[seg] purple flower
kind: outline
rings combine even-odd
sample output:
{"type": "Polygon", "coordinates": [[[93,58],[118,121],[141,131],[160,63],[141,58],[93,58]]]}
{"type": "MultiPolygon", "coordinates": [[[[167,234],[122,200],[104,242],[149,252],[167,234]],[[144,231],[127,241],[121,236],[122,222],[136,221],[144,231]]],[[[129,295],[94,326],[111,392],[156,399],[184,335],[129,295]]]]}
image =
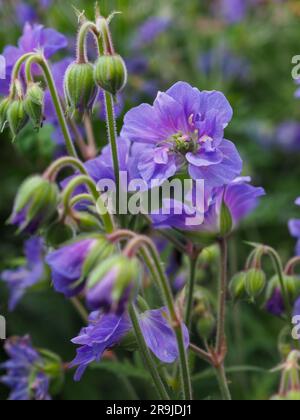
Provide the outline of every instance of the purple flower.
{"type": "Polygon", "coordinates": [[[155,16],[157,17],[151,17],[142,24],[133,40],[132,46],[134,49],[137,48],[139,49],[153,42],[163,33],[170,27],[171,23],[171,19],[165,17],[161,17],[155,16]]]}
{"type": "Polygon", "coordinates": [[[294,309],[294,316],[300,316],[300,296],[299,299],[295,302],[294,309]]]}
{"type": "Polygon", "coordinates": [[[70,367],[79,366],[75,375],[75,380],[79,381],[89,364],[95,362],[99,362],[104,352],[118,344],[131,328],[131,325],[127,315],[119,316],[112,314],[104,315],[99,312],[93,312],[89,318],[89,324],[87,328],[82,329],[78,337],[74,338],[72,341],[73,343],[81,346],[77,351],[77,355],[74,361],[72,363],[70,367]]]}
{"type": "Polygon", "coordinates": [[[80,239],[73,243],[66,245],[59,249],[49,254],[46,259],[47,264],[50,266],[54,287],[57,292],[61,292],[67,297],[73,297],[82,291],[84,287],[84,282],[85,278],[82,278],[84,265],[85,262],[90,253],[97,244],[97,239],[91,238],[80,239]]]}
{"type": "Polygon", "coordinates": [[[281,148],[285,151],[290,152],[300,151],[300,124],[296,121],[285,121],[278,126],[275,134],[276,142],[280,148],[281,148]]]}
{"type": "Polygon", "coordinates": [[[24,24],[29,23],[31,24],[37,21],[38,19],[37,13],[34,7],[31,5],[22,2],[16,6],[16,11],[15,9],[17,19],[19,24],[23,26],[24,24]]]}
{"type": "Polygon", "coordinates": [[[275,288],[272,295],[268,301],[267,302],[266,306],[266,310],[270,313],[276,316],[280,316],[284,313],[285,309],[284,301],[282,296],[281,291],[279,288],[275,288]]]}
{"type": "Polygon", "coordinates": [[[138,154],[136,164],[141,177],[150,185],[155,179],[155,185],[161,185],[164,181],[173,176],[180,170],[187,166],[190,176],[194,179],[204,179],[207,189],[223,185],[230,182],[241,174],[242,166],[242,161],[233,143],[224,139],[224,130],[232,118],[233,111],[224,95],[215,91],[209,92],[205,91],[201,92],[186,83],[179,82],[165,93],[159,92],[153,106],[144,104],[128,112],[125,118],[121,136],[135,143],[143,144],[144,151],[138,154]]]}
{"type": "Polygon", "coordinates": [[[91,310],[97,310],[102,309],[106,313],[112,312],[118,315],[123,314],[127,306],[131,293],[132,289],[132,285],[126,286],[124,290],[122,290],[121,296],[114,300],[114,291],[119,274],[118,267],[114,268],[114,266],[95,286],[87,290],[86,298],[88,305],[91,310]]]}
{"type": "Polygon", "coordinates": [[[67,47],[67,40],[65,36],[50,28],[45,28],[41,25],[36,24],[32,26],[29,24],[25,24],[23,34],[18,43],[18,47],[8,46],[4,49],[3,55],[6,61],[6,80],[0,80],[0,94],[7,95],[9,90],[10,80],[13,67],[16,62],[23,54],[36,51],[37,49],[41,49],[47,59],[51,57],[59,51],[67,47]]]}
{"type": "Polygon", "coordinates": [[[37,351],[32,346],[30,338],[27,336],[22,338],[16,337],[6,341],[4,347],[6,352],[9,356],[10,360],[0,365],[0,369],[8,370],[5,376],[0,377],[0,382],[11,388],[10,400],[18,401],[35,400],[50,400],[51,398],[49,394],[49,379],[43,369],[44,364],[43,360],[37,351]]]}
{"type": "Polygon", "coordinates": [[[213,6],[215,13],[223,19],[229,24],[233,24],[241,22],[245,18],[248,11],[249,4],[249,0],[219,0],[214,2],[213,6]]]}
{"type": "MultiPolygon", "coordinates": [[[[296,255],[300,256],[300,219],[291,219],[289,223],[289,229],[292,236],[298,239],[298,241],[296,247],[296,255]]],[[[300,196],[296,201],[296,205],[299,206],[300,206],[300,196]]]]}
{"type": "Polygon", "coordinates": [[[207,77],[218,72],[222,77],[226,81],[230,81],[235,80],[244,81],[249,78],[249,65],[247,61],[243,58],[238,56],[228,48],[222,44],[214,48],[201,55],[199,61],[199,68],[207,77]]]}
{"type": "Polygon", "coordinates": [[[44,253],[44,243],[42,238],[38,237],[34,237],[25,242],[25,254],[27,262],[25,265],[15,269],[3,271],[0,275],[1,279],[6,282],[10,292],[9,307],[10,311],[13,311],[27,290],[38,283],[43,279],[44,271],[44,263],[43,259],[44,253]]]}
{"type": "Polygon", "coordinates": [[[215,234],[220,233],[220,217],[223,200],[226,205],[232,217],[233,227],[237,226],[241,220],[247,216],[256,208],[259,203],[259,198],[265,195],[264,189],[252,186],[248,183],[252,180],[246,176],[235,180],[226,186],[215,188],[207,202],[204,214],[204,222],[198,226],[187,226],[186,221],[188,217],[191,217],[191,209],[185,209],[186,205],[184,206],[180,203],[175,201],[167,204],[171,211],[169,215],[164,214],[152,215],[153,222],[156,228],[168,228],[172,227],[184,230],[191,230],[215,234]],[[183,210],[182,214],[175,213],[179,206],[183,210]]]}
{"type": "Polygon", "coordinates": [[[300,84],[300,78],[299,78],[295,80],[296,84],[298,87],[295,93],[295,97],[296,99],[300,99],[300,86],[299,88],[300,84]]]}
{"type": "MultiPolygon", "coordinates": [[[[73,343],[81,346],[77,351],[77,356],[70,366],[79,366],[75,376],[75,380],[79,381],[89,364],[100,361],[105,350],[109,349],[120,343],[121,341],[132,328],[131,323],[126,313],[120,317],[114,314],[104,315],[99,312],[95,312],[90,315],[88,327],[83,329],[78,337],[72,340],[73,343]]],[[[175,335],[168,320],[168,314],[164,308],[158,310],[148,311],[140,315],[140,325],[147,345],[158,359],[165,363],[174,363],[178,357],[178,349],[175,335]]],[[[183,325],[186,349],[189,345],[189,336],[187,328],[183,325]]]]}
{"type": "MultiPolygon", "coordinates": [[[[146,342],[148,346],[158,359],[165,363],[174,363],[178,358],[179,354],[175,334],[168,319],[168,313],[163,307],[163,309],[147,311],[140,316],[140,325],[146,342]]],[[[187,328],[183,325],[184,341],[187,349],[189,345],[189,334],[187,328]]]]}

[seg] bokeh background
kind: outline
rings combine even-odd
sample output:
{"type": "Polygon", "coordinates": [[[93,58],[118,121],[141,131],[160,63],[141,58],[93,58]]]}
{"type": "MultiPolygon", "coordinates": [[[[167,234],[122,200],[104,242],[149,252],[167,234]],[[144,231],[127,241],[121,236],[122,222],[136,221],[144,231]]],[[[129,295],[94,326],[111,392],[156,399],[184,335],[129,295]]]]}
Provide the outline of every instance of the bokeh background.
{"type": "MultiPolygon", "coordinates": [[[[234,108],[234,118],[225,135],[237,144],[245,163],[245,173],[253,178],[254,184],[263,186],[267,193],[260,206],[235,235],[231,247],[231,270],[241,269],[249,252],[245,241],[263,242],[275,247],[285,260],[294,255],[295,240],[290,237],[287,225],[289,218],[297,216],[297,209],[294,205],[295,198],[300,195],[300,102],[294,95],[297,87],[291,75],[292,57],[300,53],[300,1],[246,0],[244,10],[222,10],[218,1],[210,0],[118,0],[102,0],[101,5],[103,14],[119,9],[123,13],[114,19],[112,26],[116,47],[127,61],[129,70],[129,83],[121,99],[123,106],[119,121],[121,126],[124,113],[131,107],[144,101],[151,102],[159,90],[164,90],[179,80],[184,80],[202,90],[218,89],[224,92],[234,108]]],[[[230,305],[230,335],[228,364],[232,381],[233,394],[240,399],[269,399],[278,387],[279,375],[268,372],[279,363],[278,336],[282,327],[281,321],[269,316],[261,307],[242,304],[237,306],[230,305]]],[[[27,175],[42,171],[57,153],[57,146],[52,137],[52,128],[46,125],[38,134],[26,129],[16,143],[12,144],[7,133],[0,137],[0,270],[17,263],[22,251],[24,238],[15,235],[15,230],[6,224],[18,185],[27,175]]],[[[57,352],[67,361],[73,359],[75,350],[70,340],[81,329],[81,321],[69,303],[49,289],[26,296],[14,313],[7,312],[7,291],[0,281],[0,312],[8,318],[8,335],[22,335],[30,333],[36,345],[57,352]]],[[[69,47],[64,54],[55,57],[74,56],[74,41],[77,29],[77,20],[72,4],[92,18],[94,2],[89,0],[54,1],[46,8],[38,1],[2,0],[0,11],[0,52],[7,44],[16,45],[27,19],[54,28],[69,37],[69,47]]],[[[79,399],[118,399],[130,397],[130,390],[122,375],[128,376],[140,398],[153,398],[143,369],[130,369],[129,361],[124,360],[123,367],[105,364],[95,370],[90,370],[81,383],[75,384],[70,373],[58,398],[66,400],[79,399]]],[[[197,398],[213,398],[217,390],[213,373],[203,365],[198,364],[194,381],[197,398]]],[[[94,121],[99,146],[105,143],[105,125],[96,114],[94,121]]],[[[7,398],[7,390],[0,386],[0,399],[7,398]]],[[[211,273],[204,273],[204,279],[209,287],[211,273]]],[[[6,358],[0,347],[0,362],[6,358]]]]}

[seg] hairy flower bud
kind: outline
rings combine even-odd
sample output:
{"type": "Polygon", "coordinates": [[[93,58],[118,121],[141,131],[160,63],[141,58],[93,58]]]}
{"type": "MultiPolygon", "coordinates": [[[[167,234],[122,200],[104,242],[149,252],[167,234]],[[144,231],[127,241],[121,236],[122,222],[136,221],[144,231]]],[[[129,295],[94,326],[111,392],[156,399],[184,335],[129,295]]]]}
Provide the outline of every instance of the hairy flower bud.
{"type": "Polygon", "coordinates": [[[14,101],[9,105],[7,112],[7,118],[9,125],[11,131],[13,136],[14,141],[16,137],[23,128],[24,128],[28,121],[28,117],[25,111],[23,100],[19,99],[14,101]]]}
{"type": "Polygon", "coordinates": [[[114,95],[123,90],[127,82],[127,71],[126,66],[124,61],[120,55],[114,54],[116,55],[105,55],[100,57],[97,62],[95,66],[94,76],[97,84],[104,90],[114,95]]]}
{"type": "Polygon", "coordinates": [[[24,107],[25,111],[29,117],[33,124],[35,130],[39,130],[42,127],[44,119],[44,92],[38,83],[32,83],[28,86],[26,95],[24,101],[24,107]]]}
{"type": "Polygon", "coordinates": [[[78,112],[81,117],[85,111],[92,111],[98,92],[98,88],[95,83],[94,78],[94,66],[90,63],[81,63],[73,62],[68,68],[65,75],[64,84],[64,89],[67,103],[72,113],[78,112]]]}
{"type": "Polygon", "coordinates": [[[247,294],[251,299],[255,299],[260,296],[264,289],[265,289],[266,283],[266,276],[264,272],[262,270],[253,268],[253,269],[249,270],[246,275],[246,286],[245,284],[247,294]]]}
{"type": "Polygon", "coordinates": [[[99,264],[91,274],[88,281],[87,288],[87,301],[90,308],[94,310],[98,310],[101,308],[108,312],[113,312],[119,314],[123,313],[129,300],[130,300],[135,284],[137,281],[139,276],[140,268],[138,260],[134,258],[130,259],[122,255],[116,255],[99,264]]]}
{"type": "Polygon", "coordinates": [[[49,221],[55,214],[58,202],[59,192],[57,185],[47,180],[40,176],[33,176],[24,181],[19,190],[16,198],[12,215],[9,222],[19,227],[19,231],[25,231],[32,234],[36,232],[41,226],[49,221]]]}
{"type": "Polygon", "coordinates": [[[243,299],[246,295],[246,285],[247,273],[245,272],[240,272],[235,275],[232,279],[229,286],[230,293],[234,301],[236,301],[240,299],[243,299]]]}
{"type": "Polygon", "coordinates": [[[1,133],[4,129],[7,123],[7,112],[9,107],[11,103],[11,99],[10,98],[6,98],[2,100],[0,104],[0,131],[1,133]]]}

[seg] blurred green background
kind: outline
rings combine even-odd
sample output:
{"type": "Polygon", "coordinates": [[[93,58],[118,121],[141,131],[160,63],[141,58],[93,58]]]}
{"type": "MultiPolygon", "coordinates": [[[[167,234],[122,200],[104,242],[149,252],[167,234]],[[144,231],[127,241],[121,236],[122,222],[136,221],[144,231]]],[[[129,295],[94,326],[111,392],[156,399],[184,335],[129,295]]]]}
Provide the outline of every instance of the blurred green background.
{"type": "MultiPolygon", "coordinates": [[[[151,83],[155,88],[163,90],[179,80],[184,80],[202,90],[218,89],[224,92],[234,108],[234,118],[225,135],[237,144],[245,163],[245,175],[250,175],[256,185],[264,186],[267,193],[260,206],[235,235],[231,247],[231,270],[242,269],[249,250],[244,241],[262,242],[274,246],[285,260],[294,254],[294,239],[290,237],[287,226],[288,220],[297,215],[294,199],[300,195],[300,127],[298,134],[278,130],[284,122],[300,123],[300,106],[294,96],[296,85],[291,75],[293,55],[300,54],[300,6],[298,1],[265,1],[250,9],[242,20],[234,24],[228,23],[215,13],[211,7],[212,1],[189,0],[185,2],[179,0],[153,1],[141,0],[102,0],[101,9],[105,15],[115,9],[123,12],[113,20],[112,29],[117,50],[127,59],[146,57],[149,65],[143,74],[129,74],[129,86],[124,93],[125,111],[141,101],[152,102],[154,95],[141,89],[144,83],[151,83]],[[170,19],[170,26],[153,41],[138,50],[134,48],[134,39],[140,27],[150,17],[164,17],[170,19]]],[[[230,334],[228,366],[245,366],[238,372],[230,371],[233,394],[237,399],[269,399],[278,387],[279,376],[268,372],[280,362],[277,340],[283,324],[264,312],[262,308],[242,304],[238,306],[230,305],[230,334]]],[[[0,270],[6,268],[10,260],[21,255],[24,238],[15,235],[14,229],[6,225],[18,185],[27,175],[42,171],[52,159],[55,148],[50,136],[51,128],[47,126],[38,135],[29,130],[13,145],[6,134],[1,136],[0,171],[1,186],[0,213],[0,270]]],[[[0,282],[0,312],[7,317],[9,335],[23,335],[29,332],[36,345],[57,352],[67,361],[73,359],[75,348],[69,341],[81,329],[81,321],[69,303],[61,296],[50,291],[27,295],[15,313],[7,314],[7,291],[0,282]]],[[[75,384],[70,373],[59,399],[118,399],[130,397],[129,388],[117,372],[104,364],[102,369],[89,371],[81,383],[75,384]]],[[[92,18],[94,1],[55,1],[47,12],[40,11],[39,21],[46,26],[55,28],[69,37],[71,46],[77,30],[77,21],[72,4],[92,18]]],[[[23,29],[14,12],[15,2],[5,2],[0,12],[0,52],[5,45],[15,45],[23,29]]],[[[203,364],[197,364],[195,382],[196,398],[215,398],[218,392],[213,374],[203,364]]],[[[145,371],[128,372],[131,381],[140,398],[154,398],[149,388],[145,371]]],[[[95,128],[99,144],[105,144],[105,124],[95,117],[95,128]]],[[[6,389],[0,387],[0,399],[6,399],[6,389]]],[[[4,360],[6,355],[0,350],[0,360],[4,360]]],[[[122,114],[118,120],[122,125],[122,114]]]]}

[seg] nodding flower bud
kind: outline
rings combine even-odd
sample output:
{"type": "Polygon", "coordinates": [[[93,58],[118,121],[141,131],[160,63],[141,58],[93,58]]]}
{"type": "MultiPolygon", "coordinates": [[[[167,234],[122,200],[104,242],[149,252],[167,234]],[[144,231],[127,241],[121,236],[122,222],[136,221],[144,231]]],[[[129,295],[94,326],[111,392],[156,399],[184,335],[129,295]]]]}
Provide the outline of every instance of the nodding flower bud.
{"type": "Polygon", "coordinates": [[[7,122],[7,112],[9,107],[11,103],[11,99],[10,98],[6,98],[0,102],[0,132],[1,132],[5,129],[7,122]]]}
{"type": "Polygon", "coordinates": [[[124,89],[127,82],[127,72],[126,65],[124,61],[120,55],[115,54],[113,55],[107,55],[101,56],[98,60],[95,65],[94,77],[97,84],[104,90],[115,96],[119,92],[124,89]]]}
{"type": "Polygon", "coordinates": [[[232,279],[229,286],[230,293],[234,301],[245,298],[246,296],[246,285],[247,273],[245,272],[240,272],[235,275],[232,279]]]}
{"type": "Polygon", "coordinates": [[[232,216],[230,210],[227,206],[224,200],[223,201],[221,206],[220,221],[220,235],[224,237],[231,233],[231,232],[233,228],[233,223],[232,216]]]}
{"type": "Polygon", "coordinates": [[[254,300],[261,295],[261,294],[264,290],[266,285],[266,276],[265,274],[262,270],[254,268],[250,270],[249,270],[246,275],[246,283],[245,285],[246,291],[249,297],[253,300],[254,300]]]}
{"type": "Polygon", "coordinates": [[[28,117],[25,111],[23,99],[18,99],[11,102],[11,103],[8,108],[7,113],[7,118],[9,126],[13,136],[13,141],[16,138],[20,131],[24,128],[28,121],[28,117]]]}
{"type": "Polygon", "coordinates": [[[44,92],[39,83],[29,83],[24,101],[24,107],[25,111],[29,117],[33,124],[35,130],[39,130],[42,126],[44,121],[44,92]]]}
{"type": "Polygon", "coordinates": [[[126,309],[126,307],[132,295],[139,277],[140,267],[138,260],[134,258],[130,259],[122,255],[115,255],[99,264],[91,274],[88,281],[86,294],[88,306],[93,310],[103,309],[104,311],[118,314],[122,314],[126,309]]]}
{"type": "Polygon", "coordinates": [[[59,195],[59,191],[57,185],[47,180],[40,176],[33,176],[24,181],[17,194],[12,215],[11,214],[10,223],[16,225],[19,229],[19,231],[24,231],[30,234],[36,233],[41,226],[49,221],[53,217],[56,212],[59,195]]]}
{"type": "Polygon", "coordinates": [[[66,100],[71,112],[74,113],[78,112],[81,117],[85,111],[90,112],[92,111],[98,92],[98,88],[95,83],[94,78],[94,66],[90,63],[80,63],[74,62],[67,69],[64,80],[64,88],[66,100]]]}

